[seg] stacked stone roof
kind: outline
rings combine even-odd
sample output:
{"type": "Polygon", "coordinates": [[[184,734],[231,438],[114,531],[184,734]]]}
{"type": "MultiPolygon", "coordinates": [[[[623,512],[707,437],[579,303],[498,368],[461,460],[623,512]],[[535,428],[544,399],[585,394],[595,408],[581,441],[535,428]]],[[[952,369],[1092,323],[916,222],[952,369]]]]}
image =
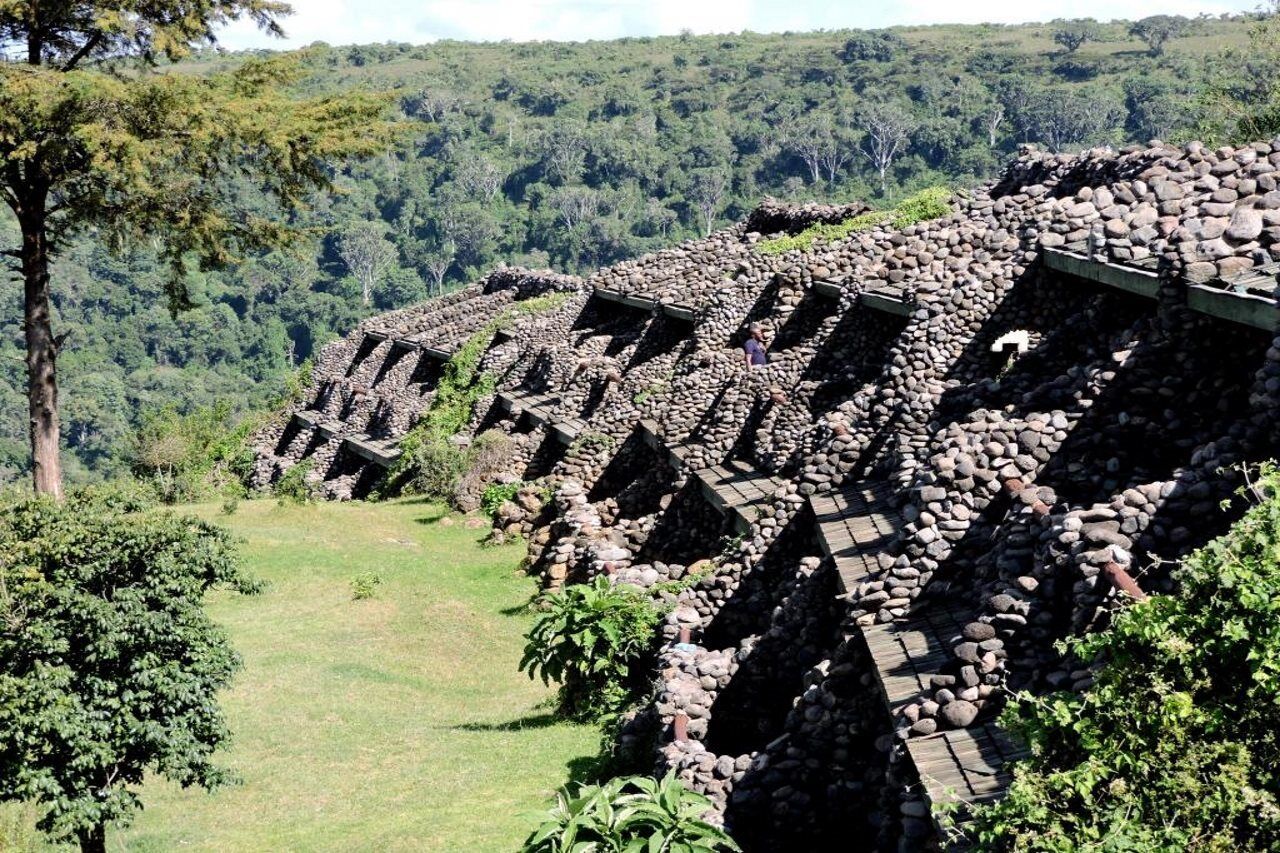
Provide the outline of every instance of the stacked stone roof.
{"type": "Polygon", "coordinates": [[[1018,747],[993,724],[1009,690],[1086,689],[1093,662],[1062,659],[1056,640],[1099,627],[1128,597],[1170,590],[1167,563],[1206,541],[1231,520],[1216,507],[1236,485],[1231,466],[1275,455],[1280,389],[1273,266],[1280,220],[1275,174],[1280,144],[1211,151],[1197,145],[1050,155],[1026,149],[995,183],[955,197],[947,215],[899,228],[888,221],[838,240],[778,254],[761,251],[764,240],[860,213],[864,208],[767,203],[735,227],[577,279],[504,270],[466,291],[367,322],[321,356],[313,396],[262,436],[258,476],[265,485],[302,458],[333,497],[365,494],[396,453],[395,443],[429,405],[438,361],[513,302],[556,289],[571,295],[552,311],[519,319],[492,342],[480,366],[498,378],[495,394],[479,402],[467,433],[504,432],[513,448],[489,479],[544,481],[555,493],[544,507],[531,487],[499,512],[499,530],[528,537],[532,564],[548,587],[605,574],[663,597],[668,605],[655,701],[622,729],[621,745],[707,792],[738,836],[755,849],[831,844],[855,831],[886,848],[925,849],[936,840],[929,809],[954,796],[971,803],[999,795],[1018,747]],[[765,326],[770,364],[748,369],[740,348],[750,323],[765,326]]]}

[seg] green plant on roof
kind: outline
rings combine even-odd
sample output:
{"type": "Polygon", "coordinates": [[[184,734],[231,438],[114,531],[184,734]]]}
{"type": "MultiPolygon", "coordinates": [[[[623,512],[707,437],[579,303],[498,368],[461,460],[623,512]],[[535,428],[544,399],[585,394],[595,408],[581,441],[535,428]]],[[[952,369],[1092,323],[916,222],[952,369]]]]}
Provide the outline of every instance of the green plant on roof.
{"type": "Polygon", "coordinates": [[[813,225],[794,235],[786,235],[761,241],[754,246],[758,253],[766,255],[779,255],[793,250],[810,251],[820,242],[830,243],[845,239],[853,234],[886,224],[895,229],[900,230],[920,222],[938,218],[950,212],[951,191],[944,187],[931,187],[909,196],[892,209],[867,212],[836,223],[820,223],[813,225]]]}
{"type": "Polygon", "coordinates": [[[458,348],[445,365],[430,405],[418,423],[402,439],[399,446],[402,453],[388,475],[383,493],[409,492],[440,498],[449,498],[468,467],[468,451],[451,440],[467,426],[478,401],[495,392],[498,376],[480,369],[480,364],[496,333],[520,318],[545,314],[563,305],[574,295],[570,292],[553,292],[517,302],[508,306],[482,328],[473,334],[458,348]]]}
{"type": "Polygon", "coordinates": [[[584,432],[572,441],[569,450],[573,452],[584,451],[595,452],[613,447],[616,442],[614,438],[604,433],[596,432],[584,432]]]}

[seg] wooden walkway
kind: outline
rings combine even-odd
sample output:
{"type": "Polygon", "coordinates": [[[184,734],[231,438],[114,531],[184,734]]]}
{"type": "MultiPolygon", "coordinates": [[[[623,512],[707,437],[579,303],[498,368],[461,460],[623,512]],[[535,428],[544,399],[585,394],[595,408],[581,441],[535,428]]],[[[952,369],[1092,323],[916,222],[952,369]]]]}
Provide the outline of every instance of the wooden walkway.
{"type": "MultiPolygon", "coordinates": [[[[1187,307],[1202,314],[1269,332],[1274,330],[1277,322],[1276,275],[1280,270],[1280,263],[1273,262],[1228,278],[1214,276],[1202,281],[1185,277],[1180,283],[1186,288],[1187,307]]],[[[1059,247],[1041,247],[1041,254],[1046,267],[1076,279],[1087,280],[1152,300],[1157,298],[1160,285],[1158,262],[1155,258],[1121,262],[1097,258],[1091,255],[1086,240],[1059,247]]]]}
{"type": "Polygon", "coordinates": [[[695,474],[709,500],[724,512],[758,504],[771,500],[774,494],[785,482],[774,477],[759,473],[751,464],[740,461],[731,461],[723,464],[702,469],[695,474]]]}
{"type": "Polygon", "coordinates": [[[513,392],[502,392],[497,395],[497,399],[500,405],[514,416],[525,415],[535,427],[546,426],[552,422],[554,409],[560,402],[562,398],[554,394],[520,394],[513,392]]]}
{"type": "MultiPolygon", "coordinates": [[[[931,688],[931,677],[940,673],[953,658],[952,647],[961,640],[963,627],[972,617],[972,607],[933,601],[923,603],[903,620],[859,626],[888,712],[895,720],[899,711],[931,688]]],[[[920,778],[924,797],[931,808],[958,803],[963,807],[1000,797],[1012,778],[1007,764],[1026,755],[1026,751],[991,723],[909,738],[905,743],[909,757],[920,778]]],[[[898,541],[905,520],[892,505],[893,486],[886,482],[859,482],[833,492],[814,494],[810,499],[820,540],[827,555],[834,561],[843,593],[852,591],[872,574],[884,572],[878,557],[889,554],[898,541]]],[[[963,809],[954,816],[959,821],[966,819],[963,809]]]]}
{"type": "Polygon", "coordinates": [[[859,297],[860,303],[865,307],[899,316],[906,317],[910,316],[916,307],[914,301],[907,296],[902,286],[884,282],[862,292],[859,297]]]}
{"type": "Polygon", "coordinates": [[[546,427],[557,440],[566,445],[571,444],[586,428],[586,423],[580,418],[570,418],[563,420],[557,420],[555,410],[563,398],[551,393],[537,394],[522,394],[514,392],[502,392],[497,395],[498,404],[515,417],[525,416],[534,427],[546,427]]]}
{"type": "Polygon", "coordinates": [[[903,522],[898,510],[891,508],[892,487],[888,482],[877,483],[861,482],[848,485],[840,490],[811,496],[810,501],[818,527],[819,536],[824,552],[835,561],[842,592],[850,592],[869,575],[880,568],[878,556],[887,552],[896,541],[903,522]]]}
{"type": "Polygon", "coordinates": [[[930,676],[937,675],[952,658],[951,649],[958,642],[969,610],[960,606],[946,607],[937,602],[930,602],[931,606],[923,607],[902,621],[872,624],[863,627],[863,635],[875,665],[876,673],[889,709],[894,712],[930,688],[930,676]]]}
{"type": "Polygon", "coordinates": [[[1025,757],[1030,753],[992,723],[963,729],[946,731],[927,737],[909,739],[905,744],[920,777],[927,800],[934,806],[957,803],[963,806],[992,801],[999,798],[1013,779],[1007,767],[1012,762],[1025,757]]]}
{"type": "Polygon", "coordinates": [[[398,439],[382,440],[374,439],[366,434],[356,434],[345,437],[344,441],[349,450],[359,456],[384,468],[390,468],[399,458],[402,454],[398,447],[398,439]]]}

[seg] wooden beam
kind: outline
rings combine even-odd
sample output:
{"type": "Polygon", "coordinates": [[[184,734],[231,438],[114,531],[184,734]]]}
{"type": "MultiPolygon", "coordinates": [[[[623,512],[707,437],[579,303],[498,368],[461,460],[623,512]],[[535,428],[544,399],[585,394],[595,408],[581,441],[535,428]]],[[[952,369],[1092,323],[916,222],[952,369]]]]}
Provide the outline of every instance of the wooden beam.
{"type": "Polygon", "coordinates": [[[1159,288],[1158,273],[1103,261],[1098,261],[1081,254],[1057,248],[1041,248],[1046,268],[1091,281],[1149,299],[1155,299],[1159,288]]]}
{"type": "Polygon", "coordinates": [[[1236,292],[1217,288],[1204,284],[1193,284],[1188,287],[1188,307],[1204,314],[1270,332],[1277,328],[1277,307],[1275,301],[1257,294],[1236,292]]]}

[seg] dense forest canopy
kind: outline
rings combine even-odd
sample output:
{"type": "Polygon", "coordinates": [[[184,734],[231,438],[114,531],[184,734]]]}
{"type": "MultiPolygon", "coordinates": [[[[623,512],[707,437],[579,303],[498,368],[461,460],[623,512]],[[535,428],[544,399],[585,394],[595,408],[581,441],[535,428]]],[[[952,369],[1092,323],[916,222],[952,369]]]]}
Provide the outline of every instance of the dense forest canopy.
{"type": "MultiPolygon", "coordinates": [[[[384,156],[348,164],[335,178],[339,195],[318,197],[295,223],[311,234],[302,247],[255,256],[226,272],[198,274],[189,284],[196,308],[172,316],[161,297],[168,270],[146,250],[118,257],[101,240],[82,238],[55,268],[56,325],[70,333],[61,356],[67,475],[74,481],[104,476],[128,466],[129,438],[147,411],[171,404],[186,410],[226,399],[246,411],[280,394],[290,373],[324,343],[368,314],[408,304],[469,280],[500,261],[579,272],[691,236],[740,217],[767,194],[790,200],[860,198],[883,204],[925,185],[969,185],[988,178],[1023,141],[1065,150],[1100,144],[1212,136],[1215,111],[1205,90],[1221,71],[1255,66],[1223,58],[1223,51],[1247,50],[1256,15],[1169,21],[920,27],[888,30],[636,38],[608,42],[313,46],[303,56],[309,74],[298,93],[312,95],[358,88],[393,92],[414,131],[384,156]]],[[[18,282],[0,281],[0,412],[0,480],[17,478],[28,463],[18,282]]],[[[206,52],[176,67],[175,73],[204,74],[233,67],[255,54],[206,52]]],[[[230,189],[252,203],[261,189],[247,180],[230,189]]],[[[0,219],[0,236],[14,224],[0,219]]]]}

